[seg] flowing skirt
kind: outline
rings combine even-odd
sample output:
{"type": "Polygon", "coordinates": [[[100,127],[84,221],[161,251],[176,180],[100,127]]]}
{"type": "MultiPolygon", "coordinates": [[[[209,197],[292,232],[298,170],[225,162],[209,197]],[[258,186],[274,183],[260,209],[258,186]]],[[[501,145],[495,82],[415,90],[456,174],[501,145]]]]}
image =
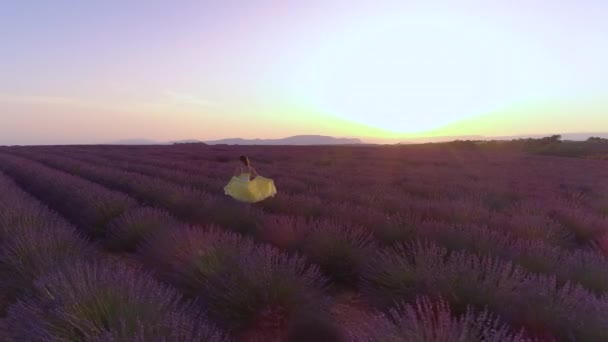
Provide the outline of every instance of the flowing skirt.
{"type": "Polygon", "coordinates": [[[255,203],[276,195],[277,191],[273,180],[262,176],[258,176],[252,180],[245,179],[237,177],[233,177],[230,181],[224,188],[225,194],[230,196],[239,201],[250,203],[255,203]]]}

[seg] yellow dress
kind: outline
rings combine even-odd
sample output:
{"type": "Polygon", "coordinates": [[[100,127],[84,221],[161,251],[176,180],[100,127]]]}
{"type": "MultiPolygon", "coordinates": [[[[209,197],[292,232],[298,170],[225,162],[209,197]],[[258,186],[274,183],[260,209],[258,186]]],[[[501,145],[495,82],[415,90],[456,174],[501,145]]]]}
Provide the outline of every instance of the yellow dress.
{"type": "Polygon", "coordinates": [[[276,195],[277,191],[273,180],[259,175],[252,180],[250,180],[250,173],[243,173],[237,177],[233,176],[229,183],[224,188],[225,194],[230,196],[239,201],[250,203],[255,203],[276,195]]]}

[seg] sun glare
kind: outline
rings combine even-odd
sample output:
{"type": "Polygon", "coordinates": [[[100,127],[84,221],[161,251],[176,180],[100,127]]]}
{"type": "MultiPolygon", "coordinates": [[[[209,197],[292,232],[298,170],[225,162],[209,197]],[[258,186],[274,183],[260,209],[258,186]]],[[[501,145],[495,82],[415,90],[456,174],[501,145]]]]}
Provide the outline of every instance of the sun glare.
{"type": "Polygon", "coordinates": [[[530,96],[554,95],[558,77],[563,82],[565,78],[555,60],[543,55],[540,49],[527,45],[522,37],[501,31],[491,23],[455,14],[445,15],[434,13],[412,13],[411,17],[383,17],[350,25],[332,35],[300,64],[300,71],[292,81],[295,93],[302,101],[310,103],[321,111],[357,122],[396,132],[411,133],[431,130],[462,119],[498,110],[512,104],[529,100],[530,96]]]}

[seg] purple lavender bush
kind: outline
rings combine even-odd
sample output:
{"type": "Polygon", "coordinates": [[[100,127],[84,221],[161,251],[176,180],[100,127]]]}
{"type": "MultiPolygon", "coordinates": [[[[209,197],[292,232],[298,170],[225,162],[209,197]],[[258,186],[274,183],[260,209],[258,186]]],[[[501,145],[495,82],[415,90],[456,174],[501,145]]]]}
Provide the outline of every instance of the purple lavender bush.
{"type": "Polygon", "coordinates": [[[384,225],[388,225],[390,216],[383,212],[377,209],[363,206],[358,206],[342,202],[337,203],[329,203],[322,208],[322,213],[321,218],[334,220],[340,222],[361,226],[370,230],[371,230],[384,225]]]}
{"type": "Polygon", "coordinates": [[[412,301],[416,296],[424,294],[432,295],[438,292],[438,287],[446,275],[446,259],[448,255],[448,250],[429,241],[415,241],[408,243],[400,244],[377,251],[376,255],[368,259],[364,266],[362,273],[361,292],[371,303],[380,308],[389,308],[399,301],[412,301]]]}
{"type": "Polygon", "coordinates": [[[547,339],[582,341],[603,341],[608,339],[608,315],[608,299],[605,295],[599,296],[584,290],[581,286],[570,284],[560,285],[554,277],[535,276],[529,278],[519,294],[520,304],[516,307],[508,305],[505,309],[510,311],[514,318],[513,321],[525,326],[527,330],[542,338],[547,339]]]}
{"type": "Polygon", "coordinates": [[[5,238],[24,227],[53,226],[65,226],[66,222],[55,213],[50,211],[47,207],[23,191],[14,181],[0,171],[0,242],[5,238]]]}
{"type": "Polygon", "coordinates": [[[313,263],[320,266],[323,273],[332,280],[335,285],[357,288],[360,274],[364,261],[371,257],[374,247],[372,239],[372,234],[361,227],[348,225],[341,225],[333,222],[322,220],[314,220],[309,222],[310,227],[308,233],[305,238],[301,251],[313,263]]]}
{"type": "Polygon", "coordinates": [[[563,206],[562,207],[552,211],[551,216],[571,231],[576,242],[580,245],[586,245],[594,239],[608,231],[608,220],[604,219],[585,210],[563,206]]]}
{"type": "Polygon", "coordinates": [[[468,225],[446,223],[442,222],[432,222],[428,221],[421,224],[418,230],[420,238],[428,239],[446,248],[450,251],[461,251],[463,250],[478,254],[504,256],[508,251],[514,239],[511,235],[503,232],[490,230],[486,227],[472,224],[468,225]]]}
{"type": "Polygon", "coordinates": [[[177,221],[172,215],[165,211],[156,208],[144,207],[139,207],[124,213],[110,222],[107,229],[106,245],[113,250],[132,252],[136,250],[138,246],[142,241],[160,230],[169,228],[177,225],[177,221]]]}
{"type": "Polygon", "coordinates": [[[368,265],[363,275],[364,283],[362,291],[372,303],[385,310],[400,301],[411,301],[420,294],[436,297],[441,296],[447,300],[456,314],[460,315],[470,308],[481,310],[487,309],[499,315],[505,322],[517,327],[522,326],[541,339],[554,339],[562,336],[573,337],[583,340],[604,340],[605,334],[606,315],[608,308],[605,298],[601,298],[577,285],[561,284],[554,277],[533,275],[512,264],[493,257],[475,255],[464,252],[449,253],[435,245],[419,243],[412,245],[402,245],[380,252],[368,265]]]}
{"type": "Polygon", "coordinates": [[[536,240],[553,245],[565,247],[571,247],[573,244],[573,233],[556,221],[545,214],[540,214],[530,213],[523,210],[518,210],[502,215],[495,215],[490,221],[489,226],[496,230],[502,230],[512,234],[518,238],[525,240],[536,240]]]}
{"type": "Polygon", "coordinates": [[[567,250],[537,242],[519,240],[512,245],[510,259],[522,266],[531,272],[552,275],[562,284],[569,282],[577,283],[589,290],[599,294],[608,291],[608,258],[598,252],[588,249],[567,250]]]}
{"type": "Polygon", "coordinates": [[[39,227],[43,226],[48,227],[54,226],[59,227],[64,227],[68,224],[62,219],[55,215],[50,214],[50,210],[38,202],[32,202],[32,198],[24,198],[14,197],[11,203],[0,203],[0,242],[11,235],[24,227],[39,227]]]}
{"type": "Polygon", "coordinates": [[[320,217],[322,214],[324,205],[320,198],[310,194],[298,194],[282,192],[278,195],[261,202],[259,204],[266,212],[274,214],[279,214],[295,216],[312,217],[320,217]]]}
{"type": "Polygon", "coordinates": [[[12,270],[13,277],[20,278],[21,288],[26,288],[36,277],[52,271],[56,267],[71,262],[93,258],[95,254],[93,246],[72,227],[67,226],[62,228],[53,226],[43,227],[24,227],[4,241],[0,246],[0,260],[12,270]]]}
{"type": "MultiPolygon", "coordinates": [[[[97,164],[79,161],[73,158],[54,155],[50,156],[45,154],[29,153],[28,157],[55,168],[76,174],[109,187],[128,192],[144,202],[165,208],[177,217],[195,223],[208,223],[208,212],[204,207],[211,202],[209,195],[190,186],[184,186],[134,172],[130,172],[97,164]]],[[[93,207],[97,206],[106,209],[106,202],[96,203],[89,204],[93,207]]]]}
{"type": "Polygon", "coordinates": [[[312,266],[302,257],[296,255],[290,256],[268,245],[263,245],[240,250],[239,258],[233,268],[222,271],[218,277],[210,278],[207,286],[199,292],[199,297],[209,308],[209,315],[227,326],[246,331],[259,331],[272,330],[280,334],[301,317],[307,317],[311,315],[324,316],[327,321],[331,321],[331,317],[325,317],[328,312],[328,301],[324,293],[327,283],[317,266],[312,266]]]}
{"type": "Polygon", "coordinates": [[[519,342],[528,341],[523,332],[514,332],[510,326],[500,321],[498,317],[486,310],[479,312],[469,309],[463,314],[457,317],[452,311],[448,303],[441,299],[434,301],[427,297],[418,297],[412,304],[400,303],[386,313],[373,316],[348,328],[351,340],[356,341],[384,341],[388,342],[411,341],[460,342],[476,341],[501,342],[506,341],[519,342]]]}
{"type": "Polygon", "coordinates": [[[177,341],[184,342],[197,342],[201,341],[216,342],[228,342],[232,340],[224,333],[213,325],[207,322],[206,317],[198,312],[192,305],[185,306],[182,310],[166,313],[165,318],[157,325],[155,329],[151,329],[148,322],[144,321],[139,321],[133,330],[127,320],[123,320],[118,327],[113,327],[99,336],[92,336],[87,338],[87,340],[98,342],[121,342],[126,340],[136,342],[146,342],[150,341],[169,342],[177,341]]]}
{"type": "Polygon", "coordinates": [[[399,243],[405,243],[413,240],[419,237],[421,227],[425,222],[420,216],[412,213],[399,213],[401,214],[391,215],[385,218],[376,220],[376,222],[370,225],[374,235],[375,240],[379,242],[382,245],[388,246],[399,243]]]}
{"type": "Polygon", "coordinates": [[[235,269],[239,255],[243,251],[250,251],[253,247],[253,241],[242,237],[237,234],[220,230],[216,227],[174,226],[156,233],[144,241],[137,252],[143,263],[154,271],[157,277],[172,284],[189,296],[195,296],[205,291],[211,278],[217,277],[223,272],[230,272],[235,269]]]}
{"type": "Polygon", "coordinates": [[[0,173],[0,287],[2,294],[0,298],[0,312],[4,312],[9,303],[30,290],[34,279],[39,276],[51,271],[55,267],[69,261],[93,257],[94,253],[91,245],[70,225],[60,217],[23,191],[9,178],[0,173]]]}
{"type": "Polygon", "coordinates": [[[284,215],[265,214],[261,223],[257,225],[256,237],[261,241],[272,244],[282,250],[290,252],[295,252],[301,249],[307,235],[309,234],[310,226],[307,219],[303,217],[299,217],[284,215]]]}
{"type": "Polygon", "coordinates": [[[465,311],[469,305],[477,309],[487,308],[499,313],[509,306],[521,307],[526,305],[526,299],[519,295],[528,274],[520,267],[491,256],[480,256],[463,252],[452,253],[446,263],[445,280],[437,284],[440,293],[449,295],[448,299],[457,313],[465,311]]]}
{"type": "Polygon", "coordinates": [[[217,225],[234,232],[248,236],[254,235],[264,215],[262,211],[256,207],[245,207],[242,203],[238,203],[225,195],[224,197],[212,197],[205,209],[205,221],[202,223],[217,225]]]}
{"type": "Polygon", "coordinates": [[[278,215],[265,216],[262,224],[258,226],[258,238],[291,253],[301,253],[306,256],[309,261],[320,267],[325,276],[331,279],[335,285],[357,288],[360,273],[363,262],[372,254],[374,247],[372,236],[370,232],[360,227],[349,225],[339,224],[333,221],[278,215]]]}
{"type": "Polygon", "coordinates": [[[80,228],[84,229],[93,236],[103,236],[105,232],[105,225],[112,219],[118,216],[127,210],[135,206],[135,201],[122,193],[111,191],[99,185],[57,170],[49,168],[39,163],[22,158],[0,153],[0,167],[18,182],[23,185],[27,191],[42,199],[61,214],[72,221],[80,228]]]}
{"type": "Polygon", "coordinates": [[[340,326],[332,320],[327,319],[326,314],[320,314],[310,313],[302,314],[292,320],[286,329],[286,334],[280,334],[284,341],[295,342],[323,341],[340,342],[345,342],[350,341],[344,327],[340,326]]]}
{"type": "Polygon", "coordinates": [[[62,265],[79,260],[89,260],[95,257],[93,247],[70,226],[41,226],[37,227],[25,226],[0,243],[0,289],[3,294],[0,299],[0,313],[5,311],[8,305],[20,296],[29,295],[33,282],[36,278],[49,272],[62,265]]]}
{"type": "Polygon", "coordinates": [[[9,334],[16,341],[65,340],[129,341],[140,340],[147,337],[156,340],[169,340],[174,337],[183,338],[195,336],[216,341],[222,340],[217,330],[203,320],[193,308],[183,303],[180,295],[175,291],[157,282],[148,274],[117,264],[109,264],[77,262],[68,267],[64,267],[49,275],[39,278],[35,283],[35,291],[33,296],[20,300],[9,309],[8,318],[9,334]]]}

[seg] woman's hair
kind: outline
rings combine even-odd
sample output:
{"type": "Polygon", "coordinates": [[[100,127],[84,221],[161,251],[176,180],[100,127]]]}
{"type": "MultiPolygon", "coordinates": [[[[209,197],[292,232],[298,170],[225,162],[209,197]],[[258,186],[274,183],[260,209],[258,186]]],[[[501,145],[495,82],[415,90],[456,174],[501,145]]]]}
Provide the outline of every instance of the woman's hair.
{"type": "Polygon", "coordinates": [[[243,155],[242,154],[239,158],[240,161],[247,166],[251,165],[250,164],[250,162],[247,156],[243,155]]]}

